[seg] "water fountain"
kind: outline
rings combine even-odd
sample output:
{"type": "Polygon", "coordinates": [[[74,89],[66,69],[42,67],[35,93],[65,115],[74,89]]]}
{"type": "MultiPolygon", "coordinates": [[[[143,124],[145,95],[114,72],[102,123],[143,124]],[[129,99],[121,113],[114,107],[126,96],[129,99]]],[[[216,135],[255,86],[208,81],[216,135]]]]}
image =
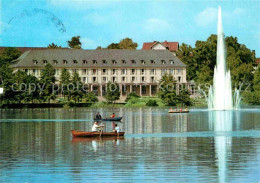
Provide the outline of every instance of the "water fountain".
{"type": "Polygon", "coordinates": [[[217,42],[217,62],[214,71],[213,86],[210,86],[207,102],[208,102],[208,108],[212,110],[230,110],[239,108],[239,104],[240,100],[239,92],[240,91],[236,90],[234,96],[234,100],[233,102],[232,91],[232,86],[231,79],[230,70],[227,70],[226,61],[225,37],[224,35],[222,23],[221,7],[219,6],[218,14],[218,18],[217,37],[218,37],[217,42]]]}

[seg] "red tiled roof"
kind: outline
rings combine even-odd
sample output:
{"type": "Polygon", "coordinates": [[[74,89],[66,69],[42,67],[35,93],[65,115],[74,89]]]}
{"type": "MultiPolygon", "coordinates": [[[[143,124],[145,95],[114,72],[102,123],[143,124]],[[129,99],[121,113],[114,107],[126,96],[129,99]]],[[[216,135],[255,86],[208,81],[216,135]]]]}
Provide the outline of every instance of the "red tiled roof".
{"type": "Polygon", "coordinates": [[[143,43],[143,45],[142,49],[144,50],[148,50],[152,49],[152,48],[155,44],[160,43],[166,47],[169,51],[173,51],[176,52],[178,50],[179,44],[178,42],[166,42],[168,41],[161,42],[155,41],[153,42],[147,42],[143,43]]]}

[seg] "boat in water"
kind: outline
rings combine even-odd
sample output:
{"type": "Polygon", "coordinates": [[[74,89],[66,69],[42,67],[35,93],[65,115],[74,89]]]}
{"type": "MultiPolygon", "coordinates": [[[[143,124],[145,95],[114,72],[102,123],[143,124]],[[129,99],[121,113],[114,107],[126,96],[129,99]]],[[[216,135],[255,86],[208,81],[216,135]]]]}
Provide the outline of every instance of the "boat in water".
{"type": "Polygon", "coordinates": [[[94,118],[95,121],[121,121],[123,117],[116,117],[114,118],[102,118],[100,119],[94,118]]]}
{"type": "Polygon", "coordinates": [[[171,111],[171,110],[167,112],[169,113],[189,113],[189,111],[187,110],[179,111],[181,110],[175,111],[173,110],[171,111]]]}
{"type": "Polygon", "coordinates": [[[77,137],[86,137],[84,138],[91,137],[107,137],[120,136],[124,136],[125,132],[118,132],[120,133],[112,132],[102,132],[104,131],[98,132],[89,132],[81,131],[71,130],[71,133],[74,138],[77,137]]]}

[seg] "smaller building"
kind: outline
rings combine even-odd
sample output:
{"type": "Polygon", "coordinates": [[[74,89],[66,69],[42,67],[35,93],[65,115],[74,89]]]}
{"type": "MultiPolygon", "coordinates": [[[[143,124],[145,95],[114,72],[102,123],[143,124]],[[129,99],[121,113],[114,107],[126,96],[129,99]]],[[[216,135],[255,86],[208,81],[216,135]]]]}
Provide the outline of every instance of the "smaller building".
{"type": "Polygon", "coordinates": [[[147,42],[143,43],[142,51],[143,50],[168,50],[173,53],[174,56],[176,56],[176,53],[179,48],[179,43],[177,42],[168,42],[166,41],[162,42],[155,41],[151,42],[147,42]]]}

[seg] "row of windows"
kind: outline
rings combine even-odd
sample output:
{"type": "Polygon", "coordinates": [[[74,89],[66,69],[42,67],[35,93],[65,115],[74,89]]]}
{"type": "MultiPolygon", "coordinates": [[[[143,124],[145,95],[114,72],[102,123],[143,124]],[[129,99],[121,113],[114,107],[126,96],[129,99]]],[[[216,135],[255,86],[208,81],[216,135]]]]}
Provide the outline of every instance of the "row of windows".
{"type": "MultiPolygon", "coordinates": [[[[121,81],[120,79],[119,81],[120,78],[116,77],[111,77],[110,81],[115,82],[136,82],[138,78],[139,77],[134,77],[134,76],[129,78],[125,77],[121,77],[121,81]]],[[[89,78],[85,77],[82,77],[82,81],[83,83],[87,83],[88,82],[87,78],[88,79],[92,80],[89,82],[99,82],[98,79],[98,77],[93,77],[89,78]]],[[[140,82],[150,82],[154,83],[156,82],[156,78],[152,76],[149,81],[147,81],[147,77],[140,77],[140,82]]],[[[108,77],[101,77],[101,79],[102,81],[100,82],[108,82],[108,77]]]]}
{"type": "MultiPolygon", "coordinates": [[[[143,75],[150,73],[152,75],[157,74],[155,73],[159,71],[155,69],[117,69],[111,69],[111,74],[113,75],[122,74],[120,75],[133,74],[131,75],[137,74],[137,71],[140,71],[140,74],[143,75]]],[[[183,69],[161,69],[161,74],[164,75],[165,73],[176,74],[183,74],[183,69]]],[[[81,71],[81,75],[89,75],[87,74],[97,75],[98,73],[98,69],[80,69],[81,71]]],[[[36,75],[40,74],[40,73],[42,69],[32,69],[32,73],[36,75]]],[[[105,75],[108,74],[109,69],[101,69],[101,75],[105,75]]],[[[55,69],[55,74],[57,75],[61,74],[61,69],[55,69]]],[[[69,71],[73,73],[75,72],[79,72],[79,69],[71,69],[67,71],[69,71]]],[[[29,69],[24,69],[24,70],[27,74],[29,71],[29,69]]]]}
{"type": "MultiPolygon", "coordinates": [[[[102,64],[113,64],[115,65],[119,63],[126,64],[127,62],[126,60],[116,61],[117,60],[112,60],[110,63],[106,60],[102,60],[102,64]]],[[[55,65],[58,64],[58,60],[54,60],[50,61],[46,60],[42,60],[43,64],[45,64],[50,63],[55,65]]],[[[82,63],[85,64],[91,63],[94,64],[98,64],[97,60],[88,61],[86,60],[82,60],[82,63]]],[[[143,65],[147,63],[153,64],[157,63],[153,60],[148,61],[142,60],[141,59],[140,63],[143,64],[143,65]]],[[[61,64],[68,64],[69,61],[67,60],[62,60],[61,64]]],[[[132,64],[136,64],[138,62],[135,60],[130,60],[131,65],[132,64]]],[[[33,61],[32,59],[33,63],[34,64],[38,64],[39,62],[39,61],[34,59],[33,61]]],[[[165,64],[167,63],[166,60],[161,60],[160,62],[161,64],[165,64]]],[[[73,64],[77,64],[80,62],[77,60],[73,60],[73,64]]],[[[174,64],[174,61],[173,60],[169,60],[169,64],[174,64]]]]}

